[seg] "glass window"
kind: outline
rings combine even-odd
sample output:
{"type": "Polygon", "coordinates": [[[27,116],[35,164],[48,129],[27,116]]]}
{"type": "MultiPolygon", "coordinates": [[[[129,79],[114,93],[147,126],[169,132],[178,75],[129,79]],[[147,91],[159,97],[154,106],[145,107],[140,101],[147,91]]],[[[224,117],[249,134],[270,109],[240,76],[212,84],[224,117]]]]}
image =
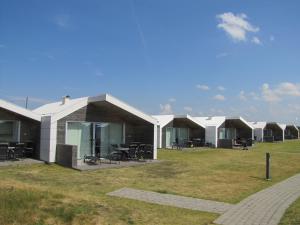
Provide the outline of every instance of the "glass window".
{"type": "Polygon", "coordinates": [[[219,139],[235,139],[236,137],[236,129],[234,128],[219,128],[219,139]]]}
{"type": "Polygon", "coordinates": [[[86,155],[90,156],[95,154],[102,157],[106,157],[112,150],[111,144],[115,144],[120,145],[123,141],[123,125],[116,123],[103,123],[99,122],[95,123],[83,122],[68,122],[66,144],[76,145],[78,149],[78,158],[81,159],[86,155]]]}
{"type": "Polygon", "coordinates": [[[18,121],[0,121],[0,142],[18,142],[19,140],[19,128],[20,122],[18,121]]]}
{"type": "Polygon", "coordinates": [[[78,158],[83,158],[85,154],[86,155],[90,155],[93,154],[92,149],[92,144],[93,136],[92,132],[93,128],[92,127],[92,123],[80,122],[69,122],[68,124],[67,133],[67,137],[66,144],[75,145],[77,146],[78,154],[78,158]]]}

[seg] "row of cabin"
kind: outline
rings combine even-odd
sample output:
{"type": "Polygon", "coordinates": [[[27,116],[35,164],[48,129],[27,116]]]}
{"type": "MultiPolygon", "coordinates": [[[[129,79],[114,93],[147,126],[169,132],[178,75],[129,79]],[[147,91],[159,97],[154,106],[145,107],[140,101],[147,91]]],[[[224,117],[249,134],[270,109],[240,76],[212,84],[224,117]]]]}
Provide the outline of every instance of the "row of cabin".
{"type": "Polygon", "coordinates": [[[193,117],[189,115],[163,115],[151,116],[108,94],[97,96],[72,99],[68,96],[64,97],[62,101],[46,104],[34,110],[29,110],[0,99],[0,143],[11,143],[22,142],[35,148],[34,157],[47,162],[55,162],[57,155],[57,146],[77,146],[77,159],[82,160],[85,155],[100,155],[104,157],[112,151],[112,146],[130,145],[132,142],[153,145],[153,152],[151,158],[157,159],[157,148],[171,148],[178,145],[187,147],[198,146],[204,146],[226,148],[230,148],[237,142],[242,141],[283,141],[287,139],[299,139],[299,128],[293,125],[285,125],[277,123],[257,122],[248,122],[241,117],[193,117]]]}

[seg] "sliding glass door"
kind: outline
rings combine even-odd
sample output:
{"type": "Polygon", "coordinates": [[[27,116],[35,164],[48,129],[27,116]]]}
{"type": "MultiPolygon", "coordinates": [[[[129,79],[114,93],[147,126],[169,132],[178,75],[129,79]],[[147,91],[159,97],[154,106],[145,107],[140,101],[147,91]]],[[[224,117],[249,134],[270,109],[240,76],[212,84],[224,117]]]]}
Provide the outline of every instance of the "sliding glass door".
{"type": "Polygon", "coordinates": [[[92,155],[96,155],[100,157],[106,157],[113,149],[112,145],[119,145],[123,143],[123,125],[116,123],[108,123],[96,122],[92,123],[88,122],[68,122],[67,129],[67,133],[66,144],[76,145],[78,148],[78,158],[83,158],[85,154],[89,156],[92,155]]]}
{"type": "Polygon", "coordinates": [[[75,145],[77,146],[78,156],[78,158],[83,158],[84,156],[85,155],[89,155],[88,156],[93,154],[93,142],[92,144],[93,136],[93,125],[92,123],[84,122],[69,122],[67,128],[67,139],[66,144],[75,145]]]}
{"type": "Polygon", "coordinates": [[[187,128],[181,128],[167,127],[166,130],[166,148],[171,148],[174,142],[175,144],[176,140],[176,138],[179,144],[184,144],[186,140],[187,142],[189,139],[189,129],[187,128]]]}
{"type": "Polygon", "coordinates": [[[219,128],[219,139],[236,139],[236,129],[234,128],[219,128]]]}

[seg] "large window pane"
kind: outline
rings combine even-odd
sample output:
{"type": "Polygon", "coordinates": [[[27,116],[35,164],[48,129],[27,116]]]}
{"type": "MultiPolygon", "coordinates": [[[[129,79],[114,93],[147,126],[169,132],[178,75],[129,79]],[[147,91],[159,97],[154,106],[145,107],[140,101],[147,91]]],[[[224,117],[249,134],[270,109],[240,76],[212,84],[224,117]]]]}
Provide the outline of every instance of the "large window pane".
{"type": "Polygon", "coordinates": [[[18,121],[0,121],[0,142],[18,142],[19,136],[19,126],[20,122],[18,121]]]}
{"type": "Polygon", "coordinates": [[[78,158],[83,158],[85,154],[86,155],[91,155],[92,153],[92,138],[93,140],[92,132],[93,128],[91,123],[79,122],[70,122],[68,123],[67,136],[67,143],[65,144],[75,145],[77,146],[78,152],[78,158]]]}
{"type": "Polygon", "coordinates": [[[184,144],[185,142],[189,140],[189,132],[188,128],[177,128],[177,137],[180,144],[184,144]]]}

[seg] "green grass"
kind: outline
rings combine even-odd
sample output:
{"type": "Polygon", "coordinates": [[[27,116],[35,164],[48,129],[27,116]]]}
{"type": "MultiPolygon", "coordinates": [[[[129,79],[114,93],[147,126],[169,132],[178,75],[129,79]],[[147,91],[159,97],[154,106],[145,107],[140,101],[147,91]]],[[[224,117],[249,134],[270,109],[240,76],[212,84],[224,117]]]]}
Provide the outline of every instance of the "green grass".
{"type": "MultiPolygon", "coordinates": [[[[85,172],[80,172],[55,165],[46,165],[16,166],[0,168],[0,225],[21,224],[109,224],[115,225],[122,224],[167,224],[181,225],[188,224],[210,224],[219,215],[145,203],[132,200],[106,196],[106,193],[120,188],[127,187],[153,191],[227,202],[236,203],[248,196],[260,190],[300,172],[300,141],[288,141],[284,143],[257,144],[251,151],[229,150],[214,150],[202,149],[178,151],[174,150],[160,150],[158,157],[164,162],[134,167],[109,169],[85,172]],[[271,153],[272,167],[272,181],[265,181],[265,155],[267,151],[271,153]]],[[[299,207],[295,209],[300,214],[299,207]]]]}
{"type": "Polygon", "coordinates": [[[300,223],[300,198],[290,206],[285,213],[284,217],[282,218],[280,224],[278,225],[299,225],[300,223]]]}

